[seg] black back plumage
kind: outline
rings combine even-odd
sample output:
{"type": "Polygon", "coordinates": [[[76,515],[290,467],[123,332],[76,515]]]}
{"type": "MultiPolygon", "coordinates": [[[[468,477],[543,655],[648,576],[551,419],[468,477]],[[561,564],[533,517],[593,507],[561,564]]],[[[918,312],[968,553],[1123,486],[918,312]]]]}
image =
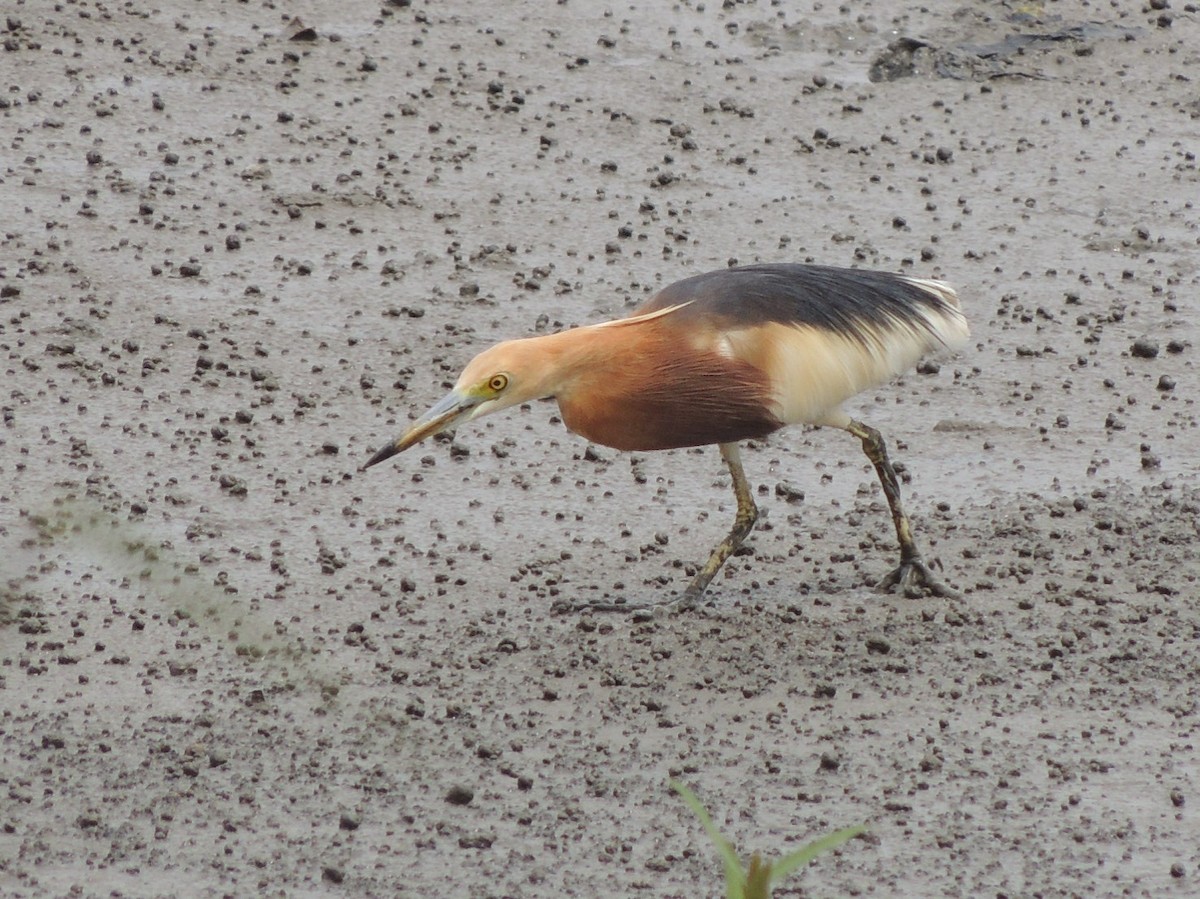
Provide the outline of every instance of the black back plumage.
{"type": "Polygon", "coordinates": [[[694,318],[706,318],[721,329],[736,329],[769,322],[822,329],[868,344],[879,333],[901,328],[925,333],[935,345],[943,342],[935,322],[960,316],[956,308],[938,291],[929,289],[918,280],[887,272],[790,263],[777,263],[734,267],[693,276],[666,286],[632,314],[637,315],[685,304],[676,314],[680,325],[694,318]]]}

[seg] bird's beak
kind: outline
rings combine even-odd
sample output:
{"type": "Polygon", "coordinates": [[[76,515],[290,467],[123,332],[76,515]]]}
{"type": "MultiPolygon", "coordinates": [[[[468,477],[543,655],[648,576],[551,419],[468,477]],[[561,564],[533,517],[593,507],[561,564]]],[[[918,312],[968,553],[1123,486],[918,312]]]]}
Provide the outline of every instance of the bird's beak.
{"type": "Polygon", "coordinates": [[[456,389],[447,395],[412,424],[402,435],[386,444],[380,449],[362,466],[363,470],[404,451],[414,445],[435,434],[453,427],[470,416],[479,404],[480,399],[462,393],[456,389]]]}

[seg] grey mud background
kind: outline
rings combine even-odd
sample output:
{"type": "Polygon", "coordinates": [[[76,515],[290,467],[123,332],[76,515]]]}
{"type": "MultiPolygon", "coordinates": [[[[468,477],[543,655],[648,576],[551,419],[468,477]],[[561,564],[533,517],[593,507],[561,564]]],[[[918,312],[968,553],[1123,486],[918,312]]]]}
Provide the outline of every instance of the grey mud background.
{"type": "Polygon", "coordinates": [[[779,896],[1193,896],[1200,892],[1200,602],[1197,289],[1200,284],[1200,12],[1184,2],[725,3],[229,2],[50,0],[7,5],[0,62],[0,357],[3,361],[0,440],[0,892],[7,896],[719,896],[719,866],[696,821],[667,786],[672,775],[693,786],[737,844],[773,853],[858,821],[871,832],[803,872],[779,896]],[[706,611],[652,619],[552,613],[555,600],[669,597],[728,527],[733,498],[715,450],[628,455],[588,446],[562,429],[551,403],[514,410],[359,475],[361,461],[440,395],[469,356],[496,340],[619,316],[670,280],[737,261],[810,260],[943,276],[958,285],[976,336],[966,352],[857,399],[853,411],[890,437],[922,544],[964,595],[956,601],[875,596],[869,586],[895,562],[894,537],[875,478],[854,440],[839,432],[793,430],[748,448],[745,460],[767,518],[713,588],[706,611]]]}

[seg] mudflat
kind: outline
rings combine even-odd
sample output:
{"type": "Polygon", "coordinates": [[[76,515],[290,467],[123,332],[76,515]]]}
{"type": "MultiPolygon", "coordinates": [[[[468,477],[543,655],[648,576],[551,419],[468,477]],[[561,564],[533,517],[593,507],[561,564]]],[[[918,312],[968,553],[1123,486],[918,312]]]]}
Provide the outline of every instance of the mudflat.
{"type": "Polygon", "coordinates": [[[723,896],[718,859],[669,780],[689,784],[738,847],[773,854],[860,822],[870,830],[787,881],[778,896],[1193,896],[1199,879],[1200,455],[1197,450],[1200,254],[1200,13],[1193,3],[721,3],[213,2],[64,2],[11,4],[0,24],[0,209],[0,892],[7,896],[723,896]],[[440,397],[463,364],[492,342],[622,316],[667,283],[706,270],[763,260],[855,265],[946,279],[957,287],[974,334],[969,348],[856,398],[851,411],[888,437],[921,548],[960,597],[912,599],[872,591],[898,553],[883,494],[856,440],[839,431],[790,429],[742,449],[764,518],[694,612],[645,616],[554,611],[580,601],[644,603],[675,596],[733,519],[734,498],[716,449],[624,454],[573,437],[544,402],[492,417],[361,473],[358,466],[440,397]]]}

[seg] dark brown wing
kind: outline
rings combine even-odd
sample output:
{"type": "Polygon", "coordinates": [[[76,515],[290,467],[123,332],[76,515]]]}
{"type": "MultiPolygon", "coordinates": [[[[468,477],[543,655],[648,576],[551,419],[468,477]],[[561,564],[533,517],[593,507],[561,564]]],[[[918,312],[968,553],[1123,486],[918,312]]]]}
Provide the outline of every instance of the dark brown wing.
{"type": "Polygon", "coordinates": [[[672,322],[649,322],[630,333],[620,355],[612,358],[612,365],[599,365],[557,397],[566,427],[592,441],[623,450],[658,450],[731,442],[764,436],[783,426],[775,412],[768,374],[741,360],[729,358],[707,348],[696,348],[680,337],[672,322]]]}
{"type": "Polygon", "coordinates": [[[785,263],[736,267],[693,276],[666,286],[632,314],[639,315],[682,304],[688,305],[672,315],[681,326],[702,324],[720,331],[770,323],[818,328],[867,344],[877,341],[878,334],[899,328],[924,333],[933,348],[941,344],[953,344],[968,331],[949,286],[879,271],[785,263]]]}

